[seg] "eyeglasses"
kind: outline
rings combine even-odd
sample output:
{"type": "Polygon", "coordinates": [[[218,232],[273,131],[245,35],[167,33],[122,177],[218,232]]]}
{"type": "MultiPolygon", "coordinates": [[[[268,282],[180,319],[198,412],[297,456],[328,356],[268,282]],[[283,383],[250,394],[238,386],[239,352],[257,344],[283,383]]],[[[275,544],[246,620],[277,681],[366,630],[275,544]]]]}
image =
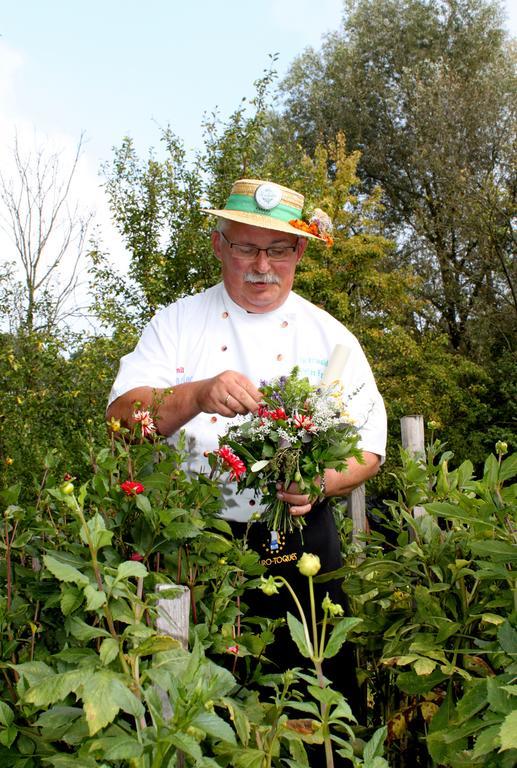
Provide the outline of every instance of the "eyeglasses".
{"type": "Polygon", "coordinates": [[[222,237],[239,258],[251,261],[257,257],[261,251],[264,251],[271,262],[280,262],[286,259],[296,250],[298,243],[298,237],[294,246],[273,246],[266,248],[261,248],[257,246],[240,244],[229,241],[222,231],[218,231],[222,237]]]}

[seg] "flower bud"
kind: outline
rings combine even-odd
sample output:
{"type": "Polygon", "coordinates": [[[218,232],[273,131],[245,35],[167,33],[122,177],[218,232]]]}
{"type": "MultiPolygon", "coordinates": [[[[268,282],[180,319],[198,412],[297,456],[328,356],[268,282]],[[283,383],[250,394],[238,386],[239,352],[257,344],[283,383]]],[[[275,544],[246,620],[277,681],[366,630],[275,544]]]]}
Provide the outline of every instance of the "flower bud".
{"type": "Polygon", "coordinates": [[[322,607],[324,611],[328,612],[331,617],[341,616],[345,613],[343,607],[339,604],[333,603],[330,598],[328,592],[322,602],[322,607]]]}
{"type": "Polygon", "coordinates": [[[271,596],[278,593],[278,589],[275,581],[273,576],[269,576],[269,578],[265,580],[262,576],[260,588],[266,595],[271,596]]]}
{"type": "Polygon", "coordinates": [[[508,451],[508,447],[507,442],[501,441],[497,441],[495,445],[495,449],[497,454],[501,456],[506,454],[508,451]]]}
{"type": "Polygon", "coordinates": [[[315,576],[321,568],[320,558],[316,555],[304,552],[300,560],[297,564],[297,566],[301,574],[308,577],[315,576]]]}
{"type": "Polygon", "coordinates": [[[73,494],[74,490],[74,485],[72,482],[68,481],[64,482],[61,486],[61,490],[65,495],[69,495],[73,494]]]}

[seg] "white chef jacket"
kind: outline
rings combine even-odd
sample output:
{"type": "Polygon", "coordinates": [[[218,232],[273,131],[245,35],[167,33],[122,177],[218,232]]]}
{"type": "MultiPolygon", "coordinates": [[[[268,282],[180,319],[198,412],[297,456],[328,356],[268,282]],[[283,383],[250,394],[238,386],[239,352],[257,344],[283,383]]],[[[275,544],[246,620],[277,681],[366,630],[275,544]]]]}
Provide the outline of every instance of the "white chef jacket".
{"type": "MultiPolygon", "coordinates": [[[[301,376],[306,376],[314,384],[319,383],[335,345],[342,344],[349,353],[341,377],[347,409],[358,428],[361,448],[384,457],[386,442],[386,414],[383,401],[364,353],[355,336],[329,314],[293,292],[279,308],[266,313],[249,313],[230,298],[222,282],[201,293],[180,299],[158,312],[145,329],[135,349],[121,359],[119,370],[110,394],[109,403],[132,388],[143,386],[167,388],[178,384],[212,377],[226,370],[235,370],[245,375],[258,387],[260,383],[289,373],[296,364],[301,376]]],[[[185,425],[189,455],[186,469],[190,472],[206,472],[210,470],[204,453],[218,448],[218,439],[235,420],[213,414],[201,413],[185,425]]],[[[223,484],[226,518],[246,522],[254,511],[260,511],[252,490],[235,495],[235,483],[223,484]]]]}

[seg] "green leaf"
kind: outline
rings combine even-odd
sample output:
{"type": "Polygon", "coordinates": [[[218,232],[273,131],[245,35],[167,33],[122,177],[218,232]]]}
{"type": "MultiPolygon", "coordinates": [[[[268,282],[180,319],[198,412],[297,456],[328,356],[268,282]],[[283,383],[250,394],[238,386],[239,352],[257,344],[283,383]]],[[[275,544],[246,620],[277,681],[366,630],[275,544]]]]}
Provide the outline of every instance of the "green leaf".
{"type": "Polygon", "coordinates": [[[501,560],[507,562],[517,562],[517,549],[514,544],[502,541],[472,541],[470,547],[472,553],[476,555],[490,557],[496,560],[501,560]]]}
{"type": "Polygon", "coordinates": [[[474,749],[472,753],[472,759],[475,760],[499,748],[500,746],[500,725],[498,724],[485,729],[481,732],[476,739],[474,749]]]}
{"type": "Polygon", "coordinates": [[[327,687],[323,688],[316,685],[308,685],[308,690],[315,699],[329,706],[339,704],[343,695],[327,687]]]}
{"type": "Polygon", "coordinates": [[[308,713],[319,719],[320,717],[320,712],[318,706],[315,702],[309,701],[302,702],[290,701],[289,704],[289,708],[306,713],[308,713]]]}
{"type": "Polygon", "coordinates": [[[11,725],[6,727],[5,729],[0,730],[0,745],[10,748],[13,743],[19,735],[19,731],[16,727],[11,725]]]}
{"type": "MultiPolygon", "coordinates": [[[[97,551],[103,547],[110,545],[113,536],[113,532],[106,529],[106,525],[103,517],[97,512],[93,517],[88,520],[87,525],[92,544],[95,550],[97,551]]],[[[81,538],[85,544],[88,544],[88,540],[84,530],[81,530],[81,538]]]]}
{"type": "Polygon", "coordinates": [[[118,655],[119,651],[119,643],[115,638],[109,637],[103,640],[99,650],[99,654],[101,662],[104,666],[108,666],[118,655]]]}
{"type": "Polygon", "coordinates": [[[83,701],[86,718],[90,735],[93,735],[113,721],[120,709],[133,716],[140,717],[144,714],[144,708],[142,704],[136,697],[117,676],[106,671],[92,674],[84,685],[81,695],[83,701]]]}
{"type": "Polygon", "coordinates": [[[310,658],[311,654],[311,650],[308,646],[303,626],[301,622],[288,612],[287,615],[287,621],[291,636],[298,648],[301,654],[306,658],[310,658]]]}
{"type": "Polygon", "coordinates": [[[97,589],[90,584],[88,584],[84,589],[84,594],[86,598],[86,608],[89,610],[97,610],[107,602],[107,598],[105,592],[97,589]]]}
{"type": "Polygon", "coordinates": [[[505,621],[504,617],[497,614],[489,613],[484,613],[481,615],[481,619],[483,622],[495,625],[501,625],[505,621]]]}
{"type": "Polygon", "coordinates": [[[501,750],[503,751],[509,749],[517,749],[517,710],[515,710],[506,716],[501,727],[500,732],[501,750]]]}
{"type": "Polygon", "coordinates": [[[143,563],[136,561],[126,561],[121,563],[120,563],[117,569],[116,581],[126,579],[131,577],[142,578],[147,575],[147,568],[143,563]]]}
{"type": "Polygon", "coordinates": [[[87,624],[82,620],[75,616],[71,616],[66,619],[65,624],[66,628],[76,639],[87,642],[98,637],[111,637],[110,633],[100,627],[93,627],[87,624]]]}
{"type": "Polygon", "coordinates": [[[247,746],[250,738],[251,728],[250,721],[245,710],[235,699],[223,697],[220,702],[228,709],[230,719],[234,725],[240,741],[245,746],[247,746]]]}
{"type": "Polygon", "coordinates": [[[0,501],[7,507],[17,504],[19,497],[21,489],[21,484],[17,484],[13,485],[4,490],[0,491],[0,501]]]}
{"type": "Polygon", "coordinates": [[[31,662],[26,662],[21,664],[13,665],[13,667],[21,677],[17,687],[21,695],[24,689],[20,684],[21,680],[30,687],[36,684],[48,676],[54,674],[54,670],[49,666],[43,662],[39,661],[33,661],[31,662]]]}
{"type": "Polygon", "coordinates": [[[10,707],[4,702],[0,701],[0,724],[7,727],[13,722],[14,718],[14,714],[10,707]]]}
{"type": "Polygon", "coordinates": [[[74,707],[70,706],[56,705],[41,713],[35,724],[42,731],[42,735],[47,742],[54,741],[63,741],[69,744],[80,744],[86,739],[88,735],[82,707],[74,707]]]}
{"type": "Polygon", "coordinates": [[[235,734],[231,727],[220,717],[214,712],[206,711],[202,711],[192,719],[192,725],[199,728],[204,731],[213,738],[222,740],[232,744],[236,744],[235,734]]]}
{"type": "Polygon", "coordinates": [[[148,497],[142,494],[140,494],[135,497],[135,502],[138,509],[145,515],[152,515],[152,509],[150,501],[148,497]]]}
{"type": "Polygon", "coordinates": [[[15,549],[22,548],[32,539],[34,531],[30,530],[23,533],[19,536],[14,539],[11,543],[11,547],[15,549]]]}
{"type": "Polygon", "coordinates": [[[242,751],[236,751],[232,753],[232,761],[235,768],[263,768],[265,756],[263,750],[251,749],[249,748],[242,751]]]}
{"type": "Polygon", "coordinates": [[[505,620],[503,624],[499,628],[497,634],[498,641],[505,652],[509,654],[517,654],[517,632],[510,624],[508,620],[505,620]]]}
{"type": "Polygon", "coordinates": [[[192,736],[180,731],[168,732],[168,738],[175,747],[191,757],[195,760],[198,761],[202,760],[202,752],[198,741],[192,736]]]}
{"type": "Polygon", "coordinates": [[[430,675],[422,676],[417,675],[414,671],[403,672],[397,675],[397,685],[403,692],[414,695],[417,694],[424,694],[433,689],[448,677],[439,670],[435,669],[430,675]]]}
{"type": "Polygon", "coordinates": [[[346,617],[339,620],[339,621],[334,627],[324,651],[324,658],[331,658],[337,654],[346,640],[349,632],[355,627],[362,622],[362,619],[355,617],[346,617]]]}
{"type": "Polygon", "coordinates": [[[270,461],[266,459],[267,460],[261,460],[256,462],[250,467],[250,471],[254,473],[257,473],[269,465],[270,461]]]}
{"type": "Polygon", "coordinates": [[[512,711],[515,707],[515,703],[511,698],[510,694],[504,689],[503,682],[507,678],[501,676],[493,678],[486,678],[488,703],[491,710],[504,716],[512,711]]]}
{"type": "Polygon", "coordinates": [[[43,762],[51,768],[99,768],[99,764],[95,759],[87,757],[79,757],[76,755],[70,755],[56,754],[49,758],[43,758],[43,762]]]}
{"type": "Polygon", "coordinates": [[[62,613],[67,616],[73,612],[83,601],[83,592],[76,587],[65,583],[61,584],[61,595],[60,604],[62,613]]]}
{"type": "Polygon", "coordinates": [[[483,479],[490,489],[494,489],[497,485],[499,473],[499,464],[495,456],[492,454],[488,456],[485,462],[484,469],[483,479]]]}
{"type": "Polygon", "coordinates": [[[46,554],[43,559],[45,566],[59,581],[68,582],[72,582],[81,587],[87,585],[89,581],[88,577],[81,573],[79,570],[72,566],[61,562],[46,554]]]}
{"type": "Polygon", "coordinates": [[[457,710],[459,722],[462,723],[470,719],[486,705],[488,701],[488,697],[486,679],[482,679],[474,682],[472,686],[462,698],[457,705],[457,710]]]}
{"type": "Polygon", "coordinates": [[[182,646],[180,641],[172,637],[165,635],[156,635],[148,639],[147,639],[137,647],[130,651],[130,656],[145,656],[176,649],[181,648],[182,646]]]}
{"type": "Polygon", "coordinates": [[[103,760],[129,760],[132,758],[140,758],[143,752],[143,747],[136,739],[129,736],[125,736],[117,735],[118,736],[106,737],[93,740],[89,746],[89,752],[101,752],[103,760]]]}
{"type": "Polygon", "coordinates": [[[65,648],[54,655],[54,658],[60,661],[64,661],[67,665],[97,667],[98,657],[96,651],[91,648],[73,647],[65,648]]]}
{"type": "Polygon", "coordinates": [[[53,674],[49,675],[28,690],[23,697],[25,701],[39,707],[48,706],[57,702],[61,702],[72,692],[77,693],[78,689],[83,685],[92,677],[93,673],[91,669],[84,667],[59,674],[53,674]]]}
{"type": "Polygon", "coordinates": [[[499,480],[503,482],[517,475],[517,452],[515,452],[502,461],[499,472],[499,480]]]}
{"type": "Polygon", "coordinates": [[[427,658],[420,658],[415,661],[414,666],[415,672],[419,675],[428,675],[432,673],[436,667],[436,662],[431,659],[427,658]]]}
{"type": "Polygon", "coordinates": [[[384,753],[384,744],[387,734],[387,726],[383,726],[374,732],[373,737],[364,745],[363,758],[366,765],[371,761],[372,761],[377,757],[382,757],[384,753]]]}
{"type": "Polygon", "coordinates": [[[200,536],[202,532],[199,527],[191,523],[185,522],[172,522],[163,529],[163,535],[172,540],[180,540],[196,538],[200,536]]]}

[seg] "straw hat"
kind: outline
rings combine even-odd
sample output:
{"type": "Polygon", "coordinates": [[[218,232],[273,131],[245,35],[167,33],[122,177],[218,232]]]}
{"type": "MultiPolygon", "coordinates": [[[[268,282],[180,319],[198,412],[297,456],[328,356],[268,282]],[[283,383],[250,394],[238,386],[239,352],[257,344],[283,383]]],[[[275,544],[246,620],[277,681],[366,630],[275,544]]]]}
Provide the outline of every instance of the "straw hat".
{"type": "Polygon", "coordinates": [[[254,226],[288,233],[303,237],[326,241],[324,234],[314,234],[319,230],[312,225],[312,232],[308,231],[309,225],[301,219],[304,202],[304,196],[293,190],[272,182],[252,179],[241,179],[234,183],[224,209],[218,210],[203,208],[203,212],[225,219],[254,226]]]}

